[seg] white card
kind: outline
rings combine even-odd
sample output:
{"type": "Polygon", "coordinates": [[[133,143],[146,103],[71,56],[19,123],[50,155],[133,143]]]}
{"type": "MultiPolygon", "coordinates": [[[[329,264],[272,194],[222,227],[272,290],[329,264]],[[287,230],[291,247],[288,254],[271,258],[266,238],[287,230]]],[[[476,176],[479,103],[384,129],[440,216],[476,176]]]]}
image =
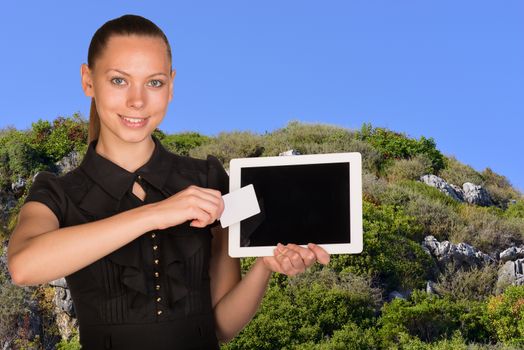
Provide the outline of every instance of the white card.
{"type": "Polygon", "coordinates": [[[255,187],[251,184],[229,193],[222,196],[225,207],[220,219],[222,228],[225,228],[257,214],[260,213],[260,209],[254,188],[255,187]]]}

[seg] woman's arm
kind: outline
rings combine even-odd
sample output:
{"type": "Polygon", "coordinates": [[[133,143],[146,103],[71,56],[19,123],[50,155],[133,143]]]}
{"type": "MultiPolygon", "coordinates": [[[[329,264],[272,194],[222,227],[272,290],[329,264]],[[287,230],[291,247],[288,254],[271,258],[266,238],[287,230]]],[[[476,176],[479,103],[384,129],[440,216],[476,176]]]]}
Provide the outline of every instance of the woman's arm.
{"type": "Polygon", "coordinates": [[[8,248],[8,266],[13,282],[18,285],[32,285],[44,283],[66,276],[92,263],[149,231],[156,229],[162,229],[180,224],[190,220],[193,227],[204,227],[215,221],[224,209],[220,191],[194,186],[189,187],[162,201],[141,206],[97,221],[63,228],[59,228],[59,222],[52,210],[42,203],[29,201],[23,205],[20,211],[17,224],[10,238],[8,248]]]}
{"type": "Polygon", "coordinates": [[[217,226],[213,230],[213,251],[210,268],[212,301],[214,309],[217,336],[220,341],[225,342],[230,340],[240,332],[256,313],[267,288],[272,272],[277,272],[289,275],[294,275],[303,272],[317,261],[326,265],[329,261],[329,254],[319,247],[313,244],[308,245],[309,249],[291,244],[284,246],[280,245],[275,251],[275,256],[258,258],[245,276],[241,279],[239,259],[229,257],[227,251],[228,231],[217,226]]]}

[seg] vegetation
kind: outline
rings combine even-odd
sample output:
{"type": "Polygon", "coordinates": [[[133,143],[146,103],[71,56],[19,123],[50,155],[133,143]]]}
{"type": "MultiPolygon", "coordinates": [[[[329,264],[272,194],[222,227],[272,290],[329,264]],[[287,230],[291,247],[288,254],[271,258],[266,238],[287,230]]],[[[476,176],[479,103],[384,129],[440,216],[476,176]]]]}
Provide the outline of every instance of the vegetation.
{"type": "MultiPolygon", "coordinates": [[[[226,166],[231,158],[271,156],[293,149],[303,154],[347,152],[361,152],[363,161],[363,198],[364,251],[358,255],[333,255],[328,267],[315,266],[305,273],[291,278],[278,274],[273,275],[266,295],[256,316],[238,336],[221,348],[228,349],[515,349],[524,347],[524,286],[497,287],[497,264],[468,269],[449,266],[440,272],[433,259],[420,244],[426,235],[434,235],[439,241],[466,242],[493,256],[508,246],[524,244],[524,199],[505,177],[487,169],[479,172],[451,156],[442,155],[433,139],[424,137],[417,138],[367,124],[357,131],[324,124],[308,124],[293,120],[288,125],[263,135],[251,132],[223,132],[214,137],[192,132],[168,134],[158,129],[153,132],[171,152],[204,159],[209,153],[217,156],[226,166]],[[418,180],[425,174],[434,174],[459,187],[467,181],[484,186],[496,205],[489,207],[481,207],[458,202],[418,180]],[[436,295],[425,292],[427,281],[433,281],[436,295]],[[391,298],[391,292],[402,292],[407,298],[391,298]]],[[[57,171],[56,164],[74,151],[84,155],[87,144],[87,123],[79,114],[68,117],[59,117],[52,121],[38,120],[28,130],[0,129],[0,206],[3,210],[0,239],[7,240],[15,224],[19,209],[35,174],[41,170],[57,171]]],[[[52,287],[22,288],[12,285],[7,270],[0,259],[0,348],[8,341],[14,349],[40,349],[52,343],[56,349],[79,349],[78,332],[73,330],[71,338],[60,340],[53,316],[52,287]],[[36,311],[45,331],[43,336],[33,334],[29,323],[36,311]]],[[[255,259],[241,259],[242,273],[246,273],[255,259]]]]}

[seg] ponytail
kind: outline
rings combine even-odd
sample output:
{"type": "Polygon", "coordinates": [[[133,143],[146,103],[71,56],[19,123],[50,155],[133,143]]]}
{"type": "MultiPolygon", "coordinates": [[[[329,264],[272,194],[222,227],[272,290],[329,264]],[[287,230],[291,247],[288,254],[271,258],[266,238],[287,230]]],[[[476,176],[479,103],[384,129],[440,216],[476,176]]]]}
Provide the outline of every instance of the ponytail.
{"type": "Polygon", "coordinates": [[[100,121],[99,116],[96,109],[96,106],[94,98],[92,98],[91,103],[89,120],[88,137],[88,145],[92,141],[96,139],[98,139],[100,130],[100,121]]]}

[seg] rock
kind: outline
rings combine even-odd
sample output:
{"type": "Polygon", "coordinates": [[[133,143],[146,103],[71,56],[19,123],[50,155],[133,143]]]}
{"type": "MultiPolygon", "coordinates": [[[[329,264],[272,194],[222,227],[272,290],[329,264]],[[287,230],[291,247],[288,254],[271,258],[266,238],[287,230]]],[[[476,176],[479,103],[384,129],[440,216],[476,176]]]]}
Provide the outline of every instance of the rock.
{"type": "Polygon", "coordinates": [[[524,285],[524,259],[518,259],[515,261],[508,261],[499,269],[498,274],[498,278],[496,286],[496,292],[501,293],[507,286],[512,285],[524,285]]]}
{"type": "Polygon", "coordinates": [[[55,163],[55,164],[57,168],[57,173],[60,174],[65,174],[74,169],[81,163],[81,156],[79,152],[75,151],[71,151],[68,155],[64,156],[61,160],[55,163]]]}
{"type": "Polygon", "coordinates": [[[469,182],[463,183],[464,199],[465,201],[471,204],[474,204],[482,206],[487,206],[494,205],[488,193],[482,186],[478,185],[469,182]]]}
{"type": "Polygon", "coordinates": [[[445,180],[435,175],[430,174],[421,176],[420,180],[425,183],[425,184],[436,188],[443,193],[460,202],[464,202],[464,196],[463,192],[459,187],[452,185],[448,184],[445,180]]]}
{"type": "Polygon", "coordinates": [[[511,247],[499,253],[499,258],[501,262],[512,261],[517,259],[524,258],[524,248],[520,247],[511,247]]]}
{"type": "Polygon", "coordinates": [[[427,281],[426,288],[426,292],[429,294],[438,294],[435,289],[435,283],[432,281],[427,281]]]}
{"type": "Polygon", "coordinates": [[[405,299],[409,296],[407,293],[402,293],[398,291],[393,291],[388,294],[388,300],[390,301],[396,298],[405,299]]]}
{"type": "Polygon", "coordinates": [[[286,156],[297,155],[301,155],[299,154],[301,153],[296,150],[292,149],[284,152],[279,153],[279,156],[286,156]]]}
{"type": "Polygon", "coordinates": [[[26,184],[26,180],[20,176],[19,175],[16,182],[11,183],[11,188],[13,192],[17,194],[21,194],[25,188],[26,184]]]}
{"type": "Polygon", "coordinates": [[[422,244],[422,246],[428,249],[433,257],[437,260],[439,267],[444,268],[449,264],[454,264],[456,269],[462,268],[481,267],[489,263],[496,262],[493,258],[470,245],[465,243],[454,244],[448,241],[438,242],[434,236],[426,236],[422,244]]]}

